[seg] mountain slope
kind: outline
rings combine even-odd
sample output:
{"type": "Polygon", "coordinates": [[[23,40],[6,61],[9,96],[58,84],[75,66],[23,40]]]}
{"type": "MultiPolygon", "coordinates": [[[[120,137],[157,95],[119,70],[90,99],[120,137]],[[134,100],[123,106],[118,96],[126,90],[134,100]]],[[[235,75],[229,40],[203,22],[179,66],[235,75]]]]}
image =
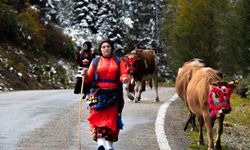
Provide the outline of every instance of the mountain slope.
{"type": "Polygon", "coordinates": [[[47,89],[72,88],[74,85],[74,80],[75,82],[74,76],[76,68],[70,64],[67,60],[54,56],[48,54],[44,54],[40,52],[34,52],[18,48],[16,45],[8,43],[0,43],[0,91],[23,90],[43,89],[47,89]]]}

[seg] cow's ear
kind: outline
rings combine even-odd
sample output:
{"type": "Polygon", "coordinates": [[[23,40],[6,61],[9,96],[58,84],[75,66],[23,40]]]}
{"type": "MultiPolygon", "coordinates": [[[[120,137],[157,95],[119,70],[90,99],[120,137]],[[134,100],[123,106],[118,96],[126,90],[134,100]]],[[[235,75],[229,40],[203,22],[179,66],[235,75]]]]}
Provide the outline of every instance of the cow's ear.
{"type": "Polygon", "coordinates": [[[218,71],[217,70],[217,74],[222,80],[223,76],[222,72],[218,71]]]}
{"type": "Polygon", "coordinates": [[[230,85],[234,85],[232,86],[237,87],[239,83],[239,81],[238,80],[234,80],[227,83],[230,85]]]}

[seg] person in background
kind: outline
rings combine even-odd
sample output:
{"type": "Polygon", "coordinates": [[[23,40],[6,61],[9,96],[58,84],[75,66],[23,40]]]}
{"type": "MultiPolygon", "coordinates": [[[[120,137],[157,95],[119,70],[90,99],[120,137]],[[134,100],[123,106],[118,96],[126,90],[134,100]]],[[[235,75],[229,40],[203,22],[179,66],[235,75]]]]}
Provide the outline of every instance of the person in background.
{"type": "Polygon", "coordinates": [[[96,56],[95,49],[93,47],[91,50],[91,54],[92,58],[95,58],[96,56]]]}
{"type": "Polygon", "coordinates": [[[78,69],[76,77],[77,77],[77,80],[74,91],[75,94],[79,94],[81,92],[82,78],[81,71],[82,73],[83,68],[88,68],[92,60],[92,59],[96,56],[92,54],[91,50],[92,46],[91,42],[87,41],[83,43],[83,47],[78,53],[77,51],[76,58],[76,62],[78,65],[78,69]]]}
{"type": "Polygon", "coordinates": [[[89,94],[91,95],[91,91],[94,91],[96,93],[94,97],[97,97],[97,101],[91,103],[92,99],[91,98],[92,96],[89,96],[89,103],[90,113],[87,119],[89,123],[91,132],[93,133],[93,139],[98,142],[97,150],[105,150],[105,145],[108,150],[113,150],[113,142],[116,142],[118,139],[119,131],[123,126],[121,119],[122,112],[124,105],[124,101],[122,89],[122,83],[128,83],[128,75],[123,60],[119,57],[113,55],[114,45],[112,41],[108,39],[106,39],[100,42],[99,48],[101,56],[97,57],[92,61],[88,70],[86,69],[81,73],[85,78],[84,84],[93,83],[89,94]]]}

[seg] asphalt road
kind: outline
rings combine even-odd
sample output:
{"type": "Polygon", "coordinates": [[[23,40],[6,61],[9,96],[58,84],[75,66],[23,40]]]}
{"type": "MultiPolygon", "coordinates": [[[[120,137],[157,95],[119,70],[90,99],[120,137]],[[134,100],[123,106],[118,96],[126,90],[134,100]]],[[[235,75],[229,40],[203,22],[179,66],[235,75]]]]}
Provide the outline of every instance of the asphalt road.
{"type": "MultiPolygon", "coordinates": [[[[2,93],[0,95],[0,149],[7,150],[23,149],[26,150],[42,150],[46,149],[55,150],[74,150],[78,148],[77,133],[78,106],[79,104],[79,95],[75,95],[72,90],[45,90],[43,91],[25,91],[2,93]]],[[[119,141],[114,144],[116,150],[159,150],[155,130],[155,122],[160,106],[169,100],[175,93],[175,89],[161,87],[159,90],[160,103],[154,102],[155,94],[154,90],[148,89],[142,95],[142,99],[140,103],[134,103],[126,98],[123,114],[124,129],[120,131],[119,141]]],[[[183,120],[186,116],[182,114],[182,102],[177,99],[168,107],[165,125],[166,136],[168,139],[171,149],[185,149],[186,145],[186,141],[183,135],[183,120]]],[[[83,110],[81,128],[81,143],[82,149],[86,150],[96,149],[96,143],[91,138],[91,133],[89,130],[87,120],[88,111],[85,104],[83,110]]]]}

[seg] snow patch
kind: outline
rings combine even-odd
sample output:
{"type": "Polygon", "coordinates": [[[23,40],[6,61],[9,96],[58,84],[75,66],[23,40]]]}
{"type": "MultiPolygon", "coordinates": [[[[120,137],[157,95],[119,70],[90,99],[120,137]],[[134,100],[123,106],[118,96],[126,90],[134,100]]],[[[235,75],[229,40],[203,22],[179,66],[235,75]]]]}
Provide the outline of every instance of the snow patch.
{"type": "Polygon", "coordinates": [[[125,26],[126,24],[129,28],[133,28],[133,24],[134,22],[130,19],[132,18],[125,18],[124,20],[125,26]]]}
{"type": "Polygon", "coordinates": [[[17,75],[20,77],[22,77],[22,73],[18,72],[17,75]]]}

